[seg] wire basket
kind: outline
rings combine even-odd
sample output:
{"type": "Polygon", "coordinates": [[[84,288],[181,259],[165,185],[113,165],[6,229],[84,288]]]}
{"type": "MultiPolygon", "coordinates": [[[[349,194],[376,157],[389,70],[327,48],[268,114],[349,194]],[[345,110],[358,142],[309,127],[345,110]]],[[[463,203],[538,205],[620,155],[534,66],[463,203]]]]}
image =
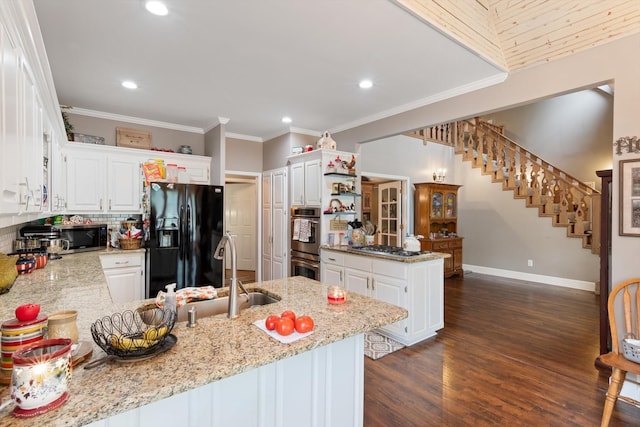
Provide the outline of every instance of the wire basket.
{"type": "Polygon", "coordinates": [[[126,311],[107,316],[94,322],[91,326],[92,337],[96,344],[102,348],[106,354],[124,358],[129,357],[136,357],[154,353],[157,347],[161,346],[174,327],[177,315],[174,311],[154,308],[143,312],[126,311]]]}
{"type": "Polygon", "coordinates": [[[622,341],[624,357],[627,359],[640,364],[640,345],[633,344],[626,339],[622,341]]]}
{"type": "Polygon", "coordinates": [[[124,250],[127,250],[138,249],[141,247],[141,243],[142,239],[136,238],[130,238],[126,239],[119,239],[120,248],[124,250]]]}

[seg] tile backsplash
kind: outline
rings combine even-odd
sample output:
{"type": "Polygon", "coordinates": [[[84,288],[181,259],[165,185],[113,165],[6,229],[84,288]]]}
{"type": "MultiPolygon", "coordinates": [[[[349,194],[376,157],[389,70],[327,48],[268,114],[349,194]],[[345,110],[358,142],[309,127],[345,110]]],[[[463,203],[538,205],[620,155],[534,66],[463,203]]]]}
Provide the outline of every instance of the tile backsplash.
{"type": "MultiPolygon", "coordinates": [[[[141,215],[135,215],[122,214],[118,215],[80,215],[85,219],[89,219],[94,223],[107,224],[109,229],[119,229],[121,226],[121,222],[131,217],[140,220],[141,215]]],[[[19,230],[26,224],[21,224],[12,226],[0,228],[0,253],[8,253],[13,251],[13,240],[19,237],[19,230]]]]}

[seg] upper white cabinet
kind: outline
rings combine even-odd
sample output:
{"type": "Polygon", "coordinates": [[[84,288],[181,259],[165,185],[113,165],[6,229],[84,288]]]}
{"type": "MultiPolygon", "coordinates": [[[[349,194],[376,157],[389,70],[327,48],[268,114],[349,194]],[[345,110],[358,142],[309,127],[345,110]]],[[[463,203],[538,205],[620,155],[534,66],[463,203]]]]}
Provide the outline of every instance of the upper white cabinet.
{"type": "Polygon", "coordinates": [[[106,159],[104,154],[88,152],[71,146],[66,148],[67,180],[67,210],[74,212],[101,212],[105,209],[106,187],[106,159]]]}
{"type": "Polygon", "coordinates": [[[141,159],[137,156],[131,156],[114,153],[109,149],[104,147],[70,143],[65,147],[66,157],[66,163],[67,211],[71,213],[108,213],[113,212],[134,213],[141,212],[142,177],[141,172],[141,159]]]}
{"type": "Polygon", "coordinates": [[[291,158],[291,206],[320,206],[322,191],[321,185],[322,181],[321,166],[322,162],[320,157],[306,160],[291,158]]]}
{"type": "Polygon", "coordinates": [[[32,2],[0,2],[0,227],[26,222],[49,214],[53,210],[49,196],[51,189],[51,167],[50,158],[53,151],[51,141],[59,139],[65,133],[53,83],[43,44],[32,2]]]}

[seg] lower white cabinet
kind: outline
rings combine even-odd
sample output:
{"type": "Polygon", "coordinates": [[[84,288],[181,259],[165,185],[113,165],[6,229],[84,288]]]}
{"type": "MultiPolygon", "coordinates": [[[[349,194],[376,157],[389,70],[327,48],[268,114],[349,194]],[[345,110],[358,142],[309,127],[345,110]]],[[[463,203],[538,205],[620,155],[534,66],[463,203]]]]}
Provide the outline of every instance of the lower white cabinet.
{"type": "Polygon", "coordinates": [[[185,392],[173,394],[165,399],[91,423],[88,427],[152,426],[218,427],[239,426],[279,426],[284,427],[319,426],[361,427],[363,423],[364,395],[364,336],[361,334],[237,374],[185,392]]]}
{"type": "Polygon", "coordinates": [[[144,299],[145,295],[145,254],[144,250],[130,252],[120,251],[109,254],[100,255],[100,259],[112,299],[113,303],[122,303],[135,301],[144,299]]]}
{"type": "Polygon", "coordinates": [[[417,262],[405,262],[382,259],[365,255],[359,255],[328,249],[322,249],[321,264],[321,282],[343,286],[349,291],[372,297],[406,309],[410,313],[406,319],[380,328],[380,332],[406,345],[411,345],[435,335],[438,330],[444,327],[444,296],[443,259],[441,258],[417,262]]]}

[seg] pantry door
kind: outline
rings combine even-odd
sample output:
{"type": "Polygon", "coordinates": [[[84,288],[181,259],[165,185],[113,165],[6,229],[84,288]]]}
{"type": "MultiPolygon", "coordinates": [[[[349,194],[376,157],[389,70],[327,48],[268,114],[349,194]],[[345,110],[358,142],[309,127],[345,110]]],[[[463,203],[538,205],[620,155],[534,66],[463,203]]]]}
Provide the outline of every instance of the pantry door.
{"type": "Polygon", "coordinates": [[[402,241],[401,210],[402,206],[401,199],[402,182],[398,181],[378,184],[378,242],[383,245],[396,246],[402,246],[402,241]]]}
{"type": "MultiPolygon", "coordinates": [[[[225,226],[227,231],[229,231],[235,241],[237,254],[237,269],[255,271],[256,269],[256,247],[257,235],[256,224],[257,188],[255,184],[251,183],[231,183],[227,182],[225,186],[226,210],[225,226]]],[[[226,268],[230,268],[230,257],[226,257],[226,268]]]]}

